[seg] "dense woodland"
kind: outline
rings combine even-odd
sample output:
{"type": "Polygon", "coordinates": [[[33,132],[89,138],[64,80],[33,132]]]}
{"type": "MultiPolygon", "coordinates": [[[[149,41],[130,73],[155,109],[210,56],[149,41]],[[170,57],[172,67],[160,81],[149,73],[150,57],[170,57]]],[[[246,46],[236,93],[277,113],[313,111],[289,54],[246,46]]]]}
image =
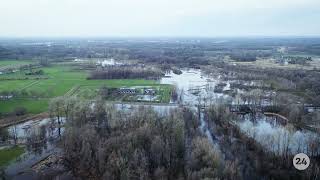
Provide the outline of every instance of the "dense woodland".
{"type": "MultiPolygon", "coordinates": [[[[50,113],[53,118],[67,117],[64,132],[62,139],[65,157],[74,176],[95,179],[213,179],[315,179],[320,175],[319,163],[313,163],[307,171],[296,171],[291,164],[292,155],[285,150],[281,153],[265,151],[261,145],[245,135],[231,121],[235,116],[224,106],[215,105],[208,108],[205,113],[206,119],[211,133],[215,132],[213,143],[219,143],[219,146],[214,146],[204,134],[200,128],[200,121],[196,111],[186,108],[179,108],[164,115],[157,114],[152,108],[137,108],[130,111],[119,111],[98,99],[93,107],[88,103],[72,98],[59,97],[50,102],[50,113]]],[[[310,145],[310,151],[317,152],[311,148],[320,148],[310,145]]],[[[46,178],[51,177],[47,174],[46,178]]]]}
{"type": "Polygon", "coordinates": [[[89,108],[90,104],[82,102],[72,98],[66,99],[61,97],[52,101],[50,105],[50,112],[51,116],[56,118],[67,117],[65,131],[63,135],[63,148],[67,159],[75,175],[88,178],[99,179],[200,179],[224,177],[231,173],[232,169],[225,169],[222,163],[217,150],[211,144],[208,139],[202,136],[200,130],[198,129],[199,121],[190,109],[182,108],[171,112],[166,116],[161,116],[152,109],[142,107],[130,112],[118,111],[111,107],[106,105],[103,101],[98,100],[93,109],[89,108]]]}
{"type": "Polygon", "coordinates": [[[89,76],[88,79],[159,79],[163,74],[164,73],[160,70],[153,68],[130,67],[106,67],[108,68],[99,69],[92,71],[89,76]]]}

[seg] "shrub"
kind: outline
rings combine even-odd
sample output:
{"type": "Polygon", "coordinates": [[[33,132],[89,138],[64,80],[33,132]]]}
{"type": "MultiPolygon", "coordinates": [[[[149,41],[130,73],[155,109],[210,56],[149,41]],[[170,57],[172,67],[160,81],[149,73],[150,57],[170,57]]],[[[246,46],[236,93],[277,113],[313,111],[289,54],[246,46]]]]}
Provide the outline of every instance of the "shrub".
{"type": "Polygon", "coordinates": [[[27,111],[26,108],[22,107],[17,107],[16,109],[15,107],[14,113],[16,116],[20,116],[25,115],[27,111]]]}

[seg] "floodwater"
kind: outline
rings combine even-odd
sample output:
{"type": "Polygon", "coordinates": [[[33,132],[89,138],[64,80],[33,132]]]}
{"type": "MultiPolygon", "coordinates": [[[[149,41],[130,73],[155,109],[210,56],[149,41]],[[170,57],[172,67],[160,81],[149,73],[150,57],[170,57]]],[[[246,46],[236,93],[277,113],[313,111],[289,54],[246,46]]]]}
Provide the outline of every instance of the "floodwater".
{"type": "MultiPolygon", "coordinates": [[[[232,101],[231,97],[222,93],[218,93],[214,92],[214,89],[217,84],[220,83],[220,77],[217,77],[217,79],[211,78],[201,72],[201,70],[195,69],[183,69],[182,74],[178,75],[172,72],[168,73],[165,77],[160,80],[160,84],[169,84],[174,85],[177,89],[178,96],[180,96],[181,101],[180,103],[188,106],[192,109],[198,111],[200,120],[200,127],[199,127],[202,132],[209,140],[214,146],[219,151],[219,146],[214,136],[209,132],[208,125],[205,119],[203,110],[197,108],[196,105],[209,105],[210,103],[219,102],[224,101],[222,102],[232,101]]],[[[228,90],[231,84],[227,83],[223,90],[228,90]]]]}
{"type": "MultiPolygon", "coordinates": [[[[222,82],[226,84],[223,88],[223,91],[230,90],[230,82],[222,80],[220,76],[212,77],[203,74],[201,70],[193,69],[183,69],[182,74],[178,75],[171,72],[160,80],[160,84],[170,84],[176,86],[179,99],[177,103],[172,100],[170,104],[154,105],[145,105],[121,103],[115,104],[116,109],[122,112],[130,113],[135,108],[143,106],[152,108],[160,115],[164,116],[181,105],[189,107],[195,111],[198,111],[200,119],[200,129],[203,133],[216,148],[219,149],[219,145],[216,138],[209,129],[204,114],[203,110],[197,108],[197,105],[208,105],[216,103],[235,103],[236,99],[226,94],[214,92],[214,89],[216,85],[222,82]]],[[[280,123],[273,117],[269,117],[259,114],[252,120],[249,116],[245,116],[234,122],[239,126],[241,130],[261,144],[268,150],[281,154],[287,152],[293,153],[300,152],[310,153],[311,151],[320,152],[319,147],[312,149],[312,141],[320,140],[318,135],[309,131],[296,129],[289,124],[284,125],[280,123]]],[[[29,168],[40,160],[53,153],[62,151],[55,144],[59,136],[59,129],[55,120],[46,119],[31,121],[11,126],[7,128],[11,136],[14,135],[18,138],[18,143],[27,144],[36,136],[42,142],[36,144],[36,148],[32,145],[27,146],[27,152],[15,162],[6,167],[5,172],[11,177],[29,168]]],[[[62,127],[60,132],[63,133],[62,127]]]]}
{"type": "Polygon", "coordinates": [[[137,95],[136,98],[137,96],[137,101],[144,101],[155,102],[160,100],[157,100],[158,96],[150,95],[137,95]]]}
{"type": "MultiPolygon", "coordinates": [[[[313,142],[320,142],[320,136],[316,133],[306,130],[299,130],[292,126],[294,125],[280,123],[276,116],[266,116],[262,114],[257,114],[253,120],[248,115],[244,116],[239,116],[238,120],[235,121],[236,125],[249,136],[252,137],[263,146],[266,150],[274,152],[277,154],[290,153],[294,154],[300,152],[304,152],[308,154],[320,153],[320,147],[315,147],[313,142]]],[[[179,89],[183,105],[190,105],[191,108],[198,104],[207,105],[211,103],[230,103],[235,104],[240,101],[233,97],[220,93],[215,93],[214,88],[217,84],[222,82],[220,76],[214,77],[209,77],[201,73],[201,70],[191,69],[182,70],[182,74],[178,75],[171,72],[161,79],[161,84],[170,84],[174,85],[179,89]]],[[[211,142],[216,142],[214,136],[210,134],[202,112],[200,112],[200,128],[211,142]]],[[[225,81],[226,85],[223,90],[230,90],[230,81],[225,81]]],[[[265,100],[261,103],[265,105],[270,105],[270,101],[265,100]]],[[[243,91],[237,89],[237,92],[243,93],[243,91]]],[[[250,83],[254,85],[258,84],[250,83]]]]}
{"type": "Polygon", "coordinates": [[[161,116],[165,116],[167,115],[173,110],[177,108],[178,108],[178,106],[177,104],[167,105],[154,105],[156,104],[148,105],[132,104],[120,103],[116,103],[118,104],[114,104],[115,108],[120,111],[126,113],[131,113],[133,109],[141,107],[147,108],[151,108],[161,116]]]}
{"type": "MultiPolygon", "coordinates": [[[[160,84],[168,84],[175,85],[179,96],[182,96],[182,104],[187,105],[196,105],[200,103],[202,104],[205,103],[205,104],[220,101],[222,100],[227,102],[232,101],[231,97],[222,93],[215,93],[214,90],[215,86],[220,82],[220,77],[211,78],[201,73],[201,70],[195,69],[184,69],[180,75],[175,74],[172,72],[168,73],[165,77],[160,80],[160,84]]],[[[231,84],[227,83],[223,90],[228,90],[231,84]]]]}
{"type": "MultiPolygon", "coordinates": [[[[10,136],[11,137],[16,137],[18,144],[24,144],[26,152],[21,156],[5,168],[5,172],[7,176],[12,177],[17,175],[22,172],[29,170],[31,166],[38,162],[49,155],[55,152],[59,152],[62,150],[56,147],[56,142],[59,138],[59,128],[56,120],[51,120],[53,119],[45,118],[47,119],[33,120],[18,124],[7,127],[7,130],[10,136]]],[[[14,144],[13,138],[8,141],[14,144]]],[[[63,128],[61,128],[60,133],[63,133],[63,128]]],[[[61,118],[62,123],[66,120],[61,118]]]]}
{"type": "MultiPolygon", "coordinates": [[[[53,125],[57,122],[49,118],[44,118],[46,119],[33,120],[10,126],[7,128],[10,135],[11,136],[17,135],[15,136],[20,140],[25,140],[30,134],[31,133],[35,133],[39,134],[41,130],[42,129],[46,129],[46,135],[47,137],[58,134],[57,133],[57,128],[52,129],[53,132],[50,132],[52,135],[49,135],[49,129],[48,128],[50,124],[54,124],[53,125]]],[[[64,121],[64,119],[61,120],[64,121]]]]}
{"type": "Polygon", "coordinates": [[[316,133],[306,130],[301,130],[297,129],[291,124],[284,124],[278,120],[276,116],[266,116],[262,114],[257,114],[254,120],[248,115],[242,116],[239,121],[235,121],[239,128],[249,136],[253,138],[258,142],[265,148],[277,154],[295,154],[303,152],[310,155],[314,155],[320,153],[320,147],[313,146],[314,142],[320,142],[320,136],[316,133]]]}

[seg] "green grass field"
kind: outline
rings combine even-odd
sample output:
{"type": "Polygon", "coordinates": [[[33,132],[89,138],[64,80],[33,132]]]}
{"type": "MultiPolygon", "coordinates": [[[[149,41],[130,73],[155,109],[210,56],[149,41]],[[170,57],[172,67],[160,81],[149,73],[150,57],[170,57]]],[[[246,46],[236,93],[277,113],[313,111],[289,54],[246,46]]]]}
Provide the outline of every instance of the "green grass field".
{"type": "Polygon", "coordinates": [[[26,65],[32,63],[36,62],[35,61],[27,60],[1,60],[0,63],[0,67],[6,66],[19,65],[26,65]]]}
{"type": "MultiPolygon", "coordinates": [[[[19,71],[15,73],[4,74],[0,75],[0,80],[20,80],[37,79],[44,79],[49,77],[46,75],[26,75],[26,73],[30,73],[30,71],[28,70],[21,70],[23,71],[19,71]]],[[[35,71],[37,70],[41,70],[39,69],[34,69],[35,71]]]]}
{"type": "Polygon", "coordinates": [[[0,84],[0,91],[9,91],[20,90],[27,86],[35,81],[36,80],[6,80],[2,81],[1,79],[0,84]]]}
{"type": "Polygon", "coordinates": [[[169,102],[171,98],[171,93],[173,89],[173,86],[169,85],[163,85],[162,87],[162,91],[160,91],[160,94],[161,100],[159,101],[164,102],[169,102]]]}
{"type": "Polygon", "coordinates": [[[0,101],[0,113],[5,113],[12,112],[18,107],[25,107],[29,113],[35,114],[43,112],[47,110],[49,99],[14,99],[12,100],[4,101],[0,101]]]}
{"type": "Polygon", "coordinates": [[[17,146],[15,147],[3,149],[0,150],[0,167],[7,165],[9,162],[15,159],[20,156],[20,155],[24,153],[24,148],[22,147],[17,146]]]}
{"type": "MultiPolygon", "coordinates": [[[[46,111],[50,98],[61,96],[67,94],[71,90],[78,86],[81,87],[87,87],[90,89],[97,89],[104,85],[110,88],[114,88],[136,86],[163,86],[161,94],[163,101],[169,101],[168,98],[170,99],[170,93],[171,89],[169,85],[161,85],[156,81],[152,80],[136,79],[102,80],[87,80],[88,72],[81,70],[76,71],[71,68],[71,66],[54,65],[49,67],[41,68],[44,72],[48,79],[44,79],[10,80],[1,80],[0,76],[0,92],[7,91],[18,91],[23,90],[27,92],[34,92],[39,93],[44,95],[38,99],[32,98],[15,98],[8,100],[0,100],[0,113],[6,113],[11,112],[17,107],[25,107],[29,113],[38,113],[46,111]]],[[[11,76],[21,76],[21,72],[17,72],[10,75],[11,76]]],[[[91,99],[91,96],[87,97],[91,99]]]]}

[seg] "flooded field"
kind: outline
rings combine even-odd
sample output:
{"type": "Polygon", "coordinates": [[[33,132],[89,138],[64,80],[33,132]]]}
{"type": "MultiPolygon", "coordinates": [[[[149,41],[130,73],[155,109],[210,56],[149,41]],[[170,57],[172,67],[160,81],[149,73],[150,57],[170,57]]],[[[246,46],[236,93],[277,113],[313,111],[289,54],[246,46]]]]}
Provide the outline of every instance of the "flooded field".
{"type": "MultiPolygon", "coordinates": [[[[306,130],[300,130],[289,123],[284,124],[279,122],[280,121],[279,117],[273,116],[267,116],[261,113],[257,113],[254,118],[250,117],[252,115],[239,116],[234,121],[238,127],[250,137],[252,137],[264,146],[267,151],[271,151],[277,154],[289,153],[294,154],[298,152],[303,152],[313,154],[319,154],[320,150],[320,147],[316,147],[311,143],[320,141],[319,134],[306,130]]],[[[161,83],[166,84],[174,84],[178,89],[182,100],[181,104],[193,107],[200,104],[205,106],[216,103],[231,104],[242,103],[246,101],[237,99],[237,95],[233,97],[224,93],[218,93],[214,91],[214,87],[221,82],[225,83],[223,90],[230,90],[230,83],[234,82],[236,81],[222,81],[221,75],[214,78],[203,74],[200,70],[192,69],[182,70],[182,74],[178,75],[170,72],[166,77],[161,79],[161,83]]],[[[212,143],[214,139],[207,128],[207,125],[203,117],[202,111],[200,114],[201,128],[212,143]]],[[[260,103],[263,105],[269,105],[272,103],[266,99],[262,99],[260,103]]],[[[248,85],[253,85],[258,86],[260,82],[247,82],[248,85]]],[[[240,94],[244,93],[245,91],[238,89],[235,90],[240,94]]],[[[272,94],[272,92],[267,91],[266,94],[272,94]]]]}
{"type": "Polygon", "coordinates": [[[280,122],[279,118],[272,116],[266,116],[262,114],[257,114],[254,119],[248,115],[243,116],[238,118],[241,120],[235,121],[242,131],[246,133],[249,136],[253,138],[266,148],[268,150],[280,155],[281,154],[296,154],[302,152],[312,155],[316,155],[320,153],[320,147],[314,146],[313,143],[320,141],[320,137],[317,133],[306,130],[300,130],[295,127],[290,123],[284,124],[280,122]]]}
{"type": "MultiPolygon", "coordinates": [[[[222,153],[219,148],[219,141],[213,132],[209,130],[207,122],[205,118],[204,108],[216,103],[227,104],[235,104],[245,101],[239,100],[237,95],[244,93],[245,91],[235,88],[232,90],[238,93],[234,96],[227,93],[232,89],[231,84],[235,81],[224,81],[221,76],[212,77],[204,74],[199,69],[183,69],[182,74],[178,75],[171,72],[166,74],[160,81],[161,84],[170,84],[175,86],[178,97],[177,99],[171,99],[170,103],[165,104],[147,103],[116,103],[112,105],[122,113],[130,113],[135,109],[140,107],[151,108],[159,114],[163,116],[167,115],[176,108],[183,107],[188,107],[198,114],[200,121],[199,128],[202,132],[209,140],[218,152],[222,153]],[[218,92],[217,87],[220,88],[218,92]]],[[[307,130],[299,130],[289,123],[280,123],[276,116],[266,116],[258,112],[254,118],[249,115],[242,115],[233,121],[246,135],[253,138],[263,146],[268,151],[279,154],[303,152],[311,154],[319,154],[320,148],[313,146],[312,142],[320,141],[319,135],[307,130]]],[[[33,165],[49,155],[56,152],[61,152],[61,148],[57,147],[56,143],[64,129],[58,126],[56,120],[47,119],[29,121],[8,127],[7,130],[13,139],[9,139],[11,144],[16,143],[26,145],[26,152],[14,162],[6,167],[5,172],[11,177],[27,170],[33,165]]],[[[146,95],[139,98],[144,101],[153,100],[151,96],[146,95]]],[[[263,104],[270,104],[270,101],[264,101],[263,104]]],[[[250,85],[258,85],[253,82],[250,85]]],[[[63,118],[62,122],[66,121],[63,118]]]]}
{"type": "MultiPolygon", "coordinates": [[[[49,118],[44,119],[34,120],[29,121],[19,124],[10,126],[5,129],[8,131],[10,137],[9,142],[13,144],[25,145],[25,153],[21,155],[18,159],[8,165],[5,169],[5,173],[10,177],[17,175],[22,172],[28,171],[32,166],[48,156],[53,153],[62,151],[56,145],[59,135],[63,133],[63,128],[59,128],[57,121],[49,118]]],[[[66,120],[62,119],[62,123],[66,120]]]]}
{"type": "MultiPolygon", "coordinates": [[[[187,105],[196,105],[200,103],[211,103],[219,101],[217,100],[222,100],[225,102],[232,101],[231,97],[222,93],[213,92],[215,87],[220,81],[220,77],[214,78],[208,76],[202,73],[201,70],[195,69],[184,69],[180,75],[175,74],[172,72],[168,73],[165,77],[160,80],[160,84],[168,84],[175,85],[177,89],[177,93],[181,96],[181,103],[187,105]]],[[[228,90],[231,85],[227,83],[223,90],[228,90]]]]}

